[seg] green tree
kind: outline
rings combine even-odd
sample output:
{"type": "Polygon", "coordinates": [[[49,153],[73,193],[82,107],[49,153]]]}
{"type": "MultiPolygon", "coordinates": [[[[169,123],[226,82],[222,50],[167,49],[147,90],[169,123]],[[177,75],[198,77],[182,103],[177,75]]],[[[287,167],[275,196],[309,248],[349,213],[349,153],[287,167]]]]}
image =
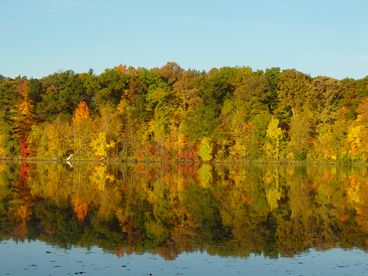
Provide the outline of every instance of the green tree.
{"type": "Polygon", "coordinates": [[[311,143],[312,136],[311,138],[312,127],[311,125],[312,117],[311,113],[305,112],[299,112],[295,114],[291,118],[289,134],[288,150],[290,151],[292,159],[300,160],[304,160],[307,156],[311,143]]]}

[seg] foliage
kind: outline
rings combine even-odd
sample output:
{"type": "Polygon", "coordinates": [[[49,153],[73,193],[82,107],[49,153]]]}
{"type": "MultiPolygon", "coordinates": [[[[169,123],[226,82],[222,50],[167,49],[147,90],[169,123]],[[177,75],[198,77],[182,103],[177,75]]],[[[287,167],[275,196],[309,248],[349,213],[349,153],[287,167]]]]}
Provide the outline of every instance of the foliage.
{"type": "Polygon", "coordinates": [[[91,148],[95,155],[98,159],[106,159],[109,157],[109,153],[115,146],[115,142],[113,141],[107,142],[106,133],[104,132],[100,132],[97,137],[96,139],[92,140],[91,144],[91,148]]]}
{"type": "Polygon", "coordinates": [[[279,120],[276,118],[272,117],[267,129],[266,136],[268,138],[268,142],[265,143],[264,149],[269,159],[280,159],[281,155],[281,142],[283,137],[283,133],[281,128],[279,126],[279,120]]]}
{"type": "Polygon", "coordinates": [[[254,71],[248,67],[231,67],[215,68],[205,72],[184,69],[174,62],[170,62],[160,68],[149,69],[129,67],[122,65],[109,69],[98,75],[91,71],[84,73],[69,71],[55,73],[38,79],[0,77],[0,156],[4,158],[64,158],[73,152],[75,159],[113,159],[136,160],[238,161],[245,160],[322,161],[326,160],[339,162],[368,160],[368,148],[364,143],[368,138],[368,78],[357,80],[350,79],[338,80],[327,77],[311,77],[295,70],[272,68],[262,71],[254,71]]]}
{"type": "Polygon", "coordinates": [[[213,148],[210,139],[209,139],[206,137],[205,137],[201,139],[200,144],[198,151],[198,155],[200,156],[202,160],[206,162],[211,160],[213,158],[212,154],[213,148]]]}

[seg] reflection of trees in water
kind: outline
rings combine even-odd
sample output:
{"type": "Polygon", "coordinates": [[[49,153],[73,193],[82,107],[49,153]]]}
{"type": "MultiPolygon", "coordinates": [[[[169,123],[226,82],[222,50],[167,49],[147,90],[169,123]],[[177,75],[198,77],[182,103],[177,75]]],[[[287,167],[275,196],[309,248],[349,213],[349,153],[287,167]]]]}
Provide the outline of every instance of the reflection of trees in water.
{"type": "Polygon", "coordinates": [[[194,165],[140,164],[108,165],[101,163],[75,163],[73,170],[61,164],[38,163],[34,164],[10,165],[0,164],[0,237],[4,239],[11,237],[16,239],[35,238],[65,247],[74,245],[88,247],[96,245],[120,256],[126,253],[139,252],[150,252],[159,254],[167,259],[174,259],[179,253],[202,249],[212,254],[239,256],[247,256],[251,253],[261,253],[275,258],[279,254],[290,256],[312,247],[323,249],[337,246],[366,248],[368,237],[368,174],[365,168],[356,168],[273,166],[256,166],[194,165]]]}
{"type": "Polygon", "coordinates": [[[13,210],[13,215],[16,220],[18,224],[13,233],[14,236],[18,238],[23,239],[26,237],[28,229],[27,228],[27,221],[31,218],[32,214],[32,197],[30,193],[30,189],[27,183],[27,177],[31,168],[27,163],[22,163],[19,169],[19,175],[17,175],[17,179],[13,182],[15,186],[12,186],[13,196],[9,203],[10,203],[10,209],[13,210]]]}

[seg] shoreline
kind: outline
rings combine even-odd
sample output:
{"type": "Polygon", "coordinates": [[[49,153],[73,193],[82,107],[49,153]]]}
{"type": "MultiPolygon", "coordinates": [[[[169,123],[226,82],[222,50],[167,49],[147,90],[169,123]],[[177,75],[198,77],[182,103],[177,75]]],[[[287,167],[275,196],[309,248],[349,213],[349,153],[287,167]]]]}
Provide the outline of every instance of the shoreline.
{"type": "Polygon", "coordinates": [[[368,166],[368,162],[358,161],[352,161],[348,162],[344,161],[301,161],[279,160],[245,160],[241,161],[225,160],[202,161],[198,160],[152,160],[146,159],[142,160],[132,159],[131,160],[117,159],[100,160],[96,159],[80,159],[76,158],[71,160],[60,159],[54,158],[19,158],[17,157],[9,158],[0,157],[0,162],[9,162],[32,163],[71,163],[69,164],[78,163],[96,163],[115,164],[119,163],[124,164],[169,164],[186,165],[195,164],[200,165],[204,164],[217,165],[235,165],[239,164],[244,165],[283,165],[306,166],[328,165],[329,166],[368,166]]]}

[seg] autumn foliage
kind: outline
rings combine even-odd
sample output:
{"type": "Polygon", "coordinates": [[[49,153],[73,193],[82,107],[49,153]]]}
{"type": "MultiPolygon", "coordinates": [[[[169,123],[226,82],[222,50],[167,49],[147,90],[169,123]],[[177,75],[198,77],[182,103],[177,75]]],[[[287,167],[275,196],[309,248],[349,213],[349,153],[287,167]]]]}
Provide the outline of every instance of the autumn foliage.
{"type": "Polygon", "coordinates": [[[73,123],[78,124],[84,120],[88,119],[90,116],[90,112],[87,104],[85,101],[81,101],[78,105],[75,111],[73,119],[73,123]]]}
{"type": "Polygon", "coordinates": [[[346,162],[368,161],[368,144],[363,142],[368,139],[368,78],[358,80],[348,79],[338,80],[327,77],[311,77],[295,70],[274,68],[256,72],[247,67],[232,67],[214,68],[207,72],[183,69],[175,63],[171,62],[162,67],[150,69],[129,67],[121,65],[95,76],[92,71],[77,74],[71,71],[60,72],[40,79],[11,78],[0,78],[0,155],[7,158],[18,157],[42,159],[64,159],[73,154],[73,159],[96,160],[139,160],[162,161],[225,161],[266,160],[275,162],[318,161],[346,162]]]}

